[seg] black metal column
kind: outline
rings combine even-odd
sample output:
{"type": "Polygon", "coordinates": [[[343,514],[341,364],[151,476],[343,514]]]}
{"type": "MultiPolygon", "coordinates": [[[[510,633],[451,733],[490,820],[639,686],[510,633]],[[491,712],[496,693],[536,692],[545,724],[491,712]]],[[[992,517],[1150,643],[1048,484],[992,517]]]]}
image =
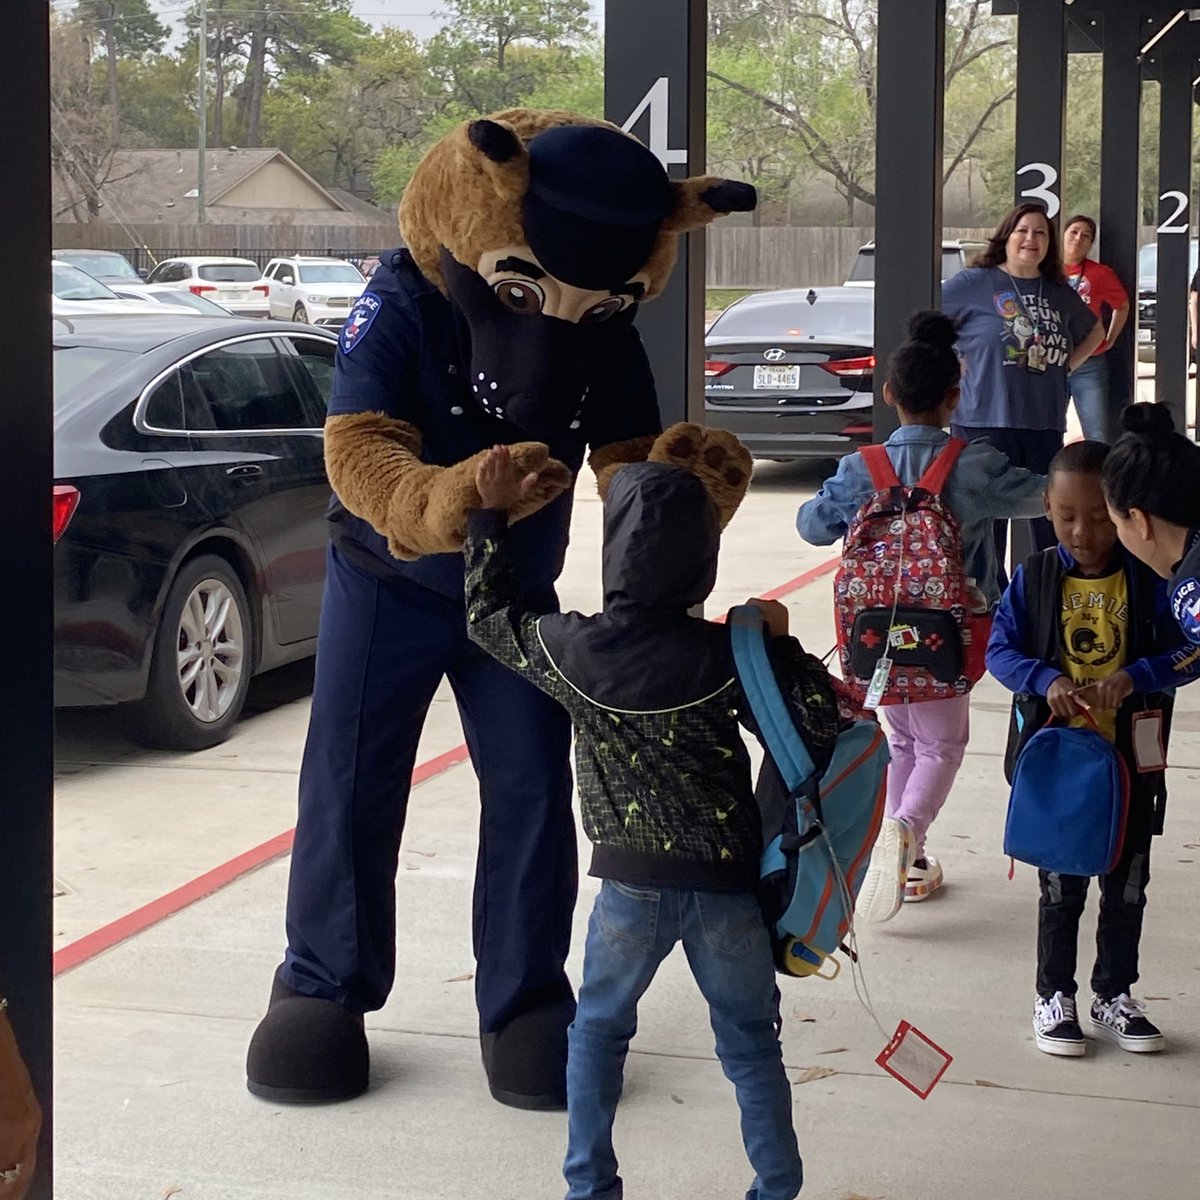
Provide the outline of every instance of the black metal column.
{"type": "Polygon", "coordinates": [[[1139,162],[1141,78],[1139,63],[1140,39],[1139,14],[1133,6],[1106,13],[1104,17],[1101,152],[1100,241],[1099,258],[1114,270],[1130,295],[1131,313],[1120,338],[1108,352],[1112,397],[1125,405],[1136,399],[1136,370],[1137,260],[1140,229],[1139,162]]]}
{"type": "Polygon", "coordinates": [[[1196,61],[1190,27],[1186,23],[1166,35],[1159,57],[1160,95],[1158,258],[1156,337],[1156,399],[1170,408],[1178,429],[1186,432],[1186,393],[1189,343],[1187,307],[1189,276],[1190,202],[1192,191],[1192,127],[1194,66],[1196,61]]]}
{"type": "Polygon", "coordinates": [[[10,330],[0,393],[0,503],[4,569],[0,571],[0,627],[11,632],[0,641],[0,733],[3,779],[0,785],[0,992],[10,1000],[9,1014],[46,1115],[32,1200],[47,1200],[52,1194],[50,1116],[52,1071],[52,789],[53,767],[51,489],[52,483],[50,320],[49,60],[47,7],[43,0],[11,0],[5,7],[5,36],[0,41],[0,113],[0,157],[12,185],[6,188],[0,247],[16,286],[0,290],[0,324],[10,330]]]}
{"type": "Polygon", "coordinates": [[[940,304],[946,0],[879,0],[877,50],[876,237],[875,335],[876,357],[874,419],[875,441],[882,441],[897,425],[895,413],[882,402],[882,387],[889,355],[903,339],[907,321],[914,312],[940,304]]]}
{"type": "MultiPolygon", "coordinates": [[[[607,119],[635,134],[663,160],[673,178],[703,174],[706,168],[706,80],[707,0],[605,0],[605,111],[607,119]]],[[[690,234],[681,242],[679,262],[665,293],[639,313],[638,324],[654,371],[664,424],[689,419],[703,422],[703,389],[705,262],[703,231],[690,234]]]]}
{"type": "Polygon", "coordinates": [[[1059,215],[1065,119],[1067,68],[1067,9],[1059,0],[1023,0],[1019,7],[1017,40],[1016,145],[1015,203],[1038,202],[1043,203],[1052,219],[1059,215]]]}

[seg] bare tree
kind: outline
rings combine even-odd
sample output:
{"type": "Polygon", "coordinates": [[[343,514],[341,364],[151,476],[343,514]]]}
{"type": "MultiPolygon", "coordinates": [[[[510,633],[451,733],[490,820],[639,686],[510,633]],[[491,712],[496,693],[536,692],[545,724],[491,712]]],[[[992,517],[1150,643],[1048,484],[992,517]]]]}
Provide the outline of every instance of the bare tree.
{"type": "MultiPolygon", "coordinates": [[[[756,102],[784,123],[815,167],[831,177],[838,192],[846,199],[851,222],[855,201],[875,205],[873,140],[877,102],[876,52],[878,32],[876,5],[865,0],[748,0],[715,0],[712,11],[713,29],[736,42],[755,43],[775,67],[771,84],[739,78],[735,73],[709,69],[709,79],[756,102]]],[[[1013,45],[986,11],[987,0],[950,0],[945,88],[948,94],[973,66],[1013,45]]],[[[945,168],[944,183],[962,165],[995,113],[1015,96],[1015,87],[1003,80],[984,98],[972,93],[967,103],[974,105],[969,118],[948,129],[947,150],[951,156],[945,168]]]]}

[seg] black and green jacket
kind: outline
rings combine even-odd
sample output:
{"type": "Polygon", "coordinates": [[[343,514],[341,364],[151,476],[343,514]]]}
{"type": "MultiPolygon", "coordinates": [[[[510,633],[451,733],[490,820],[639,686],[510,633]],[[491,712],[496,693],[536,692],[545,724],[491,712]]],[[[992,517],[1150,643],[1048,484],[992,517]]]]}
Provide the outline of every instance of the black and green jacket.
{"type": "MultiPolygon", "coordinates": [[[[749,892],[757,888],[762,839],[759,812],[753,797],[750,762],[738,722],[752,728],[736,678],[725,628],[688,615],[688,609],[705,598],[714,586],[719,535],[715,513],[698,479],[677,467],[636,463],[613,477],[605,507],[604,611],[594,617],[537,611],[524,601],[509,553],[505,513],[490,511],[472,513],[466,547],[468,624],[472,640],[563,705],[574,723],[577,782],[585,832],[594,845],[591,874],[638,886],[749,892]]],[[[771,641],[782,686],[819,745],[836,737],[837,715],[834,697],[821,665],[789,637],[771,641]]]]}

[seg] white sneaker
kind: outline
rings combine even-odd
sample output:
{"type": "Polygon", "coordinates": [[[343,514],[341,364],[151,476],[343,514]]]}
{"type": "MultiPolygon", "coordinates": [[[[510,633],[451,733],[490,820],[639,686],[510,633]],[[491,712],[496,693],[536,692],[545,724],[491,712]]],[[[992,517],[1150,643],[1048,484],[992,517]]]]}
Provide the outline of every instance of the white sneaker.
{"type": "Polygon", "coordinates": [[[1038,996],[1035,1000],[1033,1023],[1037,1048],[1048,1055],[1081,1057],[1086,1054],[1086,1043],[1078,1022],[1075,998],[1057,992],[1049,999],[1038,996]]]}
{"type": "Polygon", "coordinates": [[[1136,1053],[1155,1053],[1165,1049],[1165,1040],[1160,1030],[1147,1018],[1145,1005],[1131,998],[1128,993],[1123,993],[1108,1001],[1097,996],[1093,998],[1089,1014],[1090,1023],[1095,1031],[1114,1041],[1125,1050],[1136,1053]]]}
{"type": "Polygon", "coordinates": [[[868,921],[882,923],[894,917],[902,905],[910,866],[915,856],[916,846],[912,831],[904,820],[884,817],[856,903],[855,910],[857,916],[868,921]]]}
{"type": "Polygon", "coordinates": [[[907,903],[920,902],[928,899],[943,887],[944,875],[941,865],[933,856],[925,855],[913,862],[907,873],[903,900],[907,903]]]}

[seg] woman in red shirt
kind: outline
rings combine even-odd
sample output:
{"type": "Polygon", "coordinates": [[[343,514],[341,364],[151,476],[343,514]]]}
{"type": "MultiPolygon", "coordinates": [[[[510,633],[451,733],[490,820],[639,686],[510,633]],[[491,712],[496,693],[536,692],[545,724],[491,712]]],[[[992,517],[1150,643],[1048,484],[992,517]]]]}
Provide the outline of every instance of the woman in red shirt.
{"type": "Polygon", "coordinates": [[[1064,266],[1068,284],[1073,287],[1092,313],[1105,323],[1106,336],[1092,356],[1074,370],[1068,378],[1068,388],[1075,404],[1085,438],[1111,444],[1120,433],[1120,413],[1131,398],[1111,396],[1110,370],[1107,352],[1123,328],[1129,313],[1129,296],[1113,269],[1088,257],[1096,236],[1096,221],[1085,215],[1076,215],[1067,222],[1063,236],[1064,266]]]}

